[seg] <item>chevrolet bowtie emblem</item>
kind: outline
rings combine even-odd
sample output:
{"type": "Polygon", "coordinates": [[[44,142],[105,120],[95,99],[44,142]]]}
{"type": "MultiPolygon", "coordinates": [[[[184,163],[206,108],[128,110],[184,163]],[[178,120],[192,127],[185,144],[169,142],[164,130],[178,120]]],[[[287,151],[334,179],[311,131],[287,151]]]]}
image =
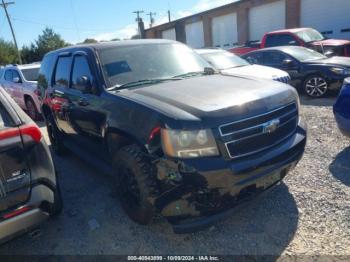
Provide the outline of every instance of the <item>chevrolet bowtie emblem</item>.
{"type": "Polygon", "coordinates": [[[270,121],[263,126],[263,133],[266,134],[272,133],[275,132],[278,128],[280,124],[280,120],[279,119],[275,119],[275,120],[270,121]]]}

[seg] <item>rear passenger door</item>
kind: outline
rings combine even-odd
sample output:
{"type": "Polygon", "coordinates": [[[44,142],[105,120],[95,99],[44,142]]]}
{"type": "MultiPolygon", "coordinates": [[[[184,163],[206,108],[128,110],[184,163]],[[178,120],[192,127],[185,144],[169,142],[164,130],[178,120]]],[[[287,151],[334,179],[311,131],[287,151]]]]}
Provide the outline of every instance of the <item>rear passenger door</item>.
{"type": "Polygon", "coordinates": [[[58,128],[65,133],[70,134],[72,131],[68,122],[67,112],[69,111],[70,102],[69,85],[72,60],[72,55],[69,53],[61,53],[58,57],[56,63],[55,70],[52,81],[52,89],[50,95],[52,111],[54,112],[58,128]]]}

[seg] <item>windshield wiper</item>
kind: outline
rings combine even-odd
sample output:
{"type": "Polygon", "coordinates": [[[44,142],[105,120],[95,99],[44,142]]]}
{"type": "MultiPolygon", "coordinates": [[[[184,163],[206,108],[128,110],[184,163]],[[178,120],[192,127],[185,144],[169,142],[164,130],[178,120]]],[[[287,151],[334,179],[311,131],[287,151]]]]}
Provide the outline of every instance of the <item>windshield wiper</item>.
{"type": "Polygon", "coordinates": [[[173,77],[175,78],[169,78],[151,79],[146,79],[135,81],[130,82],[125,84],[120,85],[116,85],[111,87],[106,90],[111,91],[112,91],[124,89],[128,88],[133,87],[144,85],[152,84],[156,84],[168,81],[175,81],[182,80],[182,78],[177,78],[173,77]]]}
{"type": "Polygon", "coordinates": [[[204,68],[204,71],[200,71],[190,72],[174,76],[173,78],[183,78],[195,76],[202,75],[211,75],[216,73],[214,69],[209,67],[205,67],[207,68],[204,68]]]}

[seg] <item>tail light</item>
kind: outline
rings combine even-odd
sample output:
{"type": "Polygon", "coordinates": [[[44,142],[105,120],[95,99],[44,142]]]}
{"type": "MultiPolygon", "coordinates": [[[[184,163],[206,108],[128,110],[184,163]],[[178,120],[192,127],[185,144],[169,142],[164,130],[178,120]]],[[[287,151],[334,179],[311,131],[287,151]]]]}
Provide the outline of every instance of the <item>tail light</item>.
{"type": "Polygon", "coordinates": [[[2,131],[0,131],[0,140],[12,139],[13,138],[22,136],[23,142],[25,143],[32,142],[39,143],[42,137],[41,131],[37,125],[33,123],[29,124],[23,125],[18,128],[17,127],[13,128],[9,128],[2,131]]]}
{"type": "Polygon", "coordinates": [[[31,123],[31,124],[24,125],[19,128],[24,143],[32,142],[39,143],[42,137],[42,134],[39,128],[35,123],[31,123]]]}

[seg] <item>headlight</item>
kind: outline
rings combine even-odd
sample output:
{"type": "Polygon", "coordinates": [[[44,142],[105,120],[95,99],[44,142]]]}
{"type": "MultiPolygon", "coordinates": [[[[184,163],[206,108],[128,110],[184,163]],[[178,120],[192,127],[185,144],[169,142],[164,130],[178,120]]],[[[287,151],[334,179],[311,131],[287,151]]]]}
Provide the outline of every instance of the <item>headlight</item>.
{"type": "Polygon", "coordinates": [[[209,156],[213,156],[220,155],[214,138],[211,130],[207,130],[185,131],[181,130],[161,129],[162,147],[165,154],[171,157],[186,158],[193,158],[209,156]]]}
{"type": "Polygon", "coordinates": [[[350,69],[338,68],[339,67],[334,67],[330,69],[331,71],[337,74],[342,75],[350,75],[350,69]]]}

